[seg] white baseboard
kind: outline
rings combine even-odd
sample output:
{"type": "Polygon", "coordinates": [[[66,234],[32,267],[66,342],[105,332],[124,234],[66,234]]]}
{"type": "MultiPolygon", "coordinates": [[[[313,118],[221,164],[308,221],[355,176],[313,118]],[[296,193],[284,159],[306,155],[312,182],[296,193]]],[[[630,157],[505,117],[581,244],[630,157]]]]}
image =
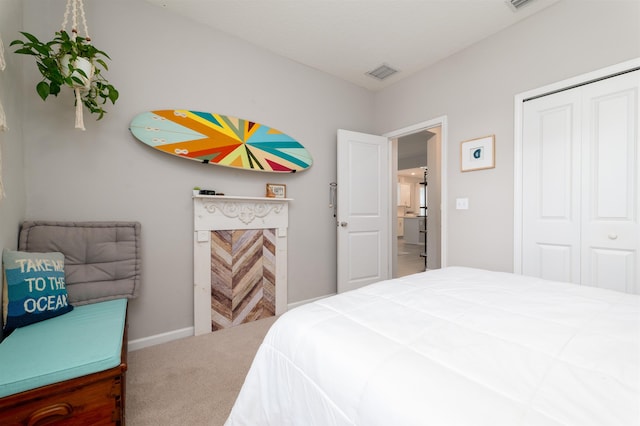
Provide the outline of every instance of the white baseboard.
{"type": "MultiPolygon", "coordinates": [[[[194,326],[155,335],[134,340],[128,342],[128,351],[131,352],[144,348],[176,340],[194,335],[194,326]]],[[[309,303],[334,295],[332,294],[292,303],[287,305],[287,310],[290,310],[308,303],[309,303]]]]}
{"type": "Polygon", "coordinates": [[[326,295],[314,298],[288,304],[287,306],[288,310],[290,310],[303,305],[309,303],[329,297],[334,295],[336,294],[328,294],[330,295],[326,295]]]}
{"type": "Polygon", "coordinates": [[[176,340],[194,335],[194,326],[172,331],[155,335],[134,340],[128,342],[128,351],[130,352],[144,348],[176,340]]]}

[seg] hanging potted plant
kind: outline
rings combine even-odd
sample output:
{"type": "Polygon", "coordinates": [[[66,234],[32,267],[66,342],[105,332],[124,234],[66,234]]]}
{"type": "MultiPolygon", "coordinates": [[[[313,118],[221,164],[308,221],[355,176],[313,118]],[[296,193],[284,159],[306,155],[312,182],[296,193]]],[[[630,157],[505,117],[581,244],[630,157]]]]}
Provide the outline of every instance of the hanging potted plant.
{"type": "Polygon", "coordinates": [[[20,32],[26,40],[15,40],[11,42],[11,46],[19,46],[15,53],[34,56],[39,70],[43,78],[36,86],[37,93],[45,101],[50,95],[57,96],[63,86],[71,87],[76,93],[76,111],[80,113],[80,123],[76,122],[76,127],[84,129],[82,122],[81,109],[83,104],[92,113],[97,115],[97,120],[101,120],[106,112],[103,106],[109,101],[114,104],[120,95],[115,87],[108,82],[104,76],[103,72],[109,69],[104,59],[110,59],[106,53],[98,49],[90,43],[90,38],[78,36],[75,29],[70,36],[65,30],[59,30],[51,41],[43,42],[33,35],[26,32],[20,32]]]}

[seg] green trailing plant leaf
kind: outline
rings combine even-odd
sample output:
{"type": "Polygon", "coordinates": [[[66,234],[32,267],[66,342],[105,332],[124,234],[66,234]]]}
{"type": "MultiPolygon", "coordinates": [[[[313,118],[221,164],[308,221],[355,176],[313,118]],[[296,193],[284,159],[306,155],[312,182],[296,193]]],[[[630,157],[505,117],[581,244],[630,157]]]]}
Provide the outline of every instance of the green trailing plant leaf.
{"type": "Polygon", "coordinates": [[[61,86],[58,84],[53,82],[49,84],[49,93],[52,95],[57,96],[61,89],[61,86]]]}
{"type": "Polygon", "coordinates": [[[50,87],[48,83],[44,81],[42,81],[37,84],[36,88],[37,92],[42,99],[45,100],[49,96],[50,92],[50,87]]]}

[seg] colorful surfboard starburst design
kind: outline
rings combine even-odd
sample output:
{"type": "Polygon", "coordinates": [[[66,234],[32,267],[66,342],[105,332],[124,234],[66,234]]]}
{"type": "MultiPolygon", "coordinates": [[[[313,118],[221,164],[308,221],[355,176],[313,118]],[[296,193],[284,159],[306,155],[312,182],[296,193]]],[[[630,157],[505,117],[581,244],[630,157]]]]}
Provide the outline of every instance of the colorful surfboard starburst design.
{"type": "Polygon", "coordinates": [[[158,110],[140,114],[133,119],[130,126],[131,133],[140,141],[158,150],[177,156],[200,162],[251,170],[269,172],[290,173],[305,170],[312,165],[312,157],[302,144],[276,129],[251,121],[218,114],[185,110],[158,110]]]}

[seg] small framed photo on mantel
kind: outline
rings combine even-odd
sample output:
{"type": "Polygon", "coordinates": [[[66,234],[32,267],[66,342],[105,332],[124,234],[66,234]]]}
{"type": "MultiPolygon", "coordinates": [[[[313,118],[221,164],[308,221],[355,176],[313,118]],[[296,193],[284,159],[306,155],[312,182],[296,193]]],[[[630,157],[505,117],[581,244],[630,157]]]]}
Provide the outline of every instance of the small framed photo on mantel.
{"type": "Polygon", "coordinates": [[[266,197],[271,198],[285,198],[286,196],[286,185],[284,184],[279,184],[267,183],[266,186],[266,197]]]}
{"type": "Polygon", "coordinates": [[[470,140],[461,142],[461,171],[463,172],[494,168],[495,168],[495,134],[470,140]]]}

